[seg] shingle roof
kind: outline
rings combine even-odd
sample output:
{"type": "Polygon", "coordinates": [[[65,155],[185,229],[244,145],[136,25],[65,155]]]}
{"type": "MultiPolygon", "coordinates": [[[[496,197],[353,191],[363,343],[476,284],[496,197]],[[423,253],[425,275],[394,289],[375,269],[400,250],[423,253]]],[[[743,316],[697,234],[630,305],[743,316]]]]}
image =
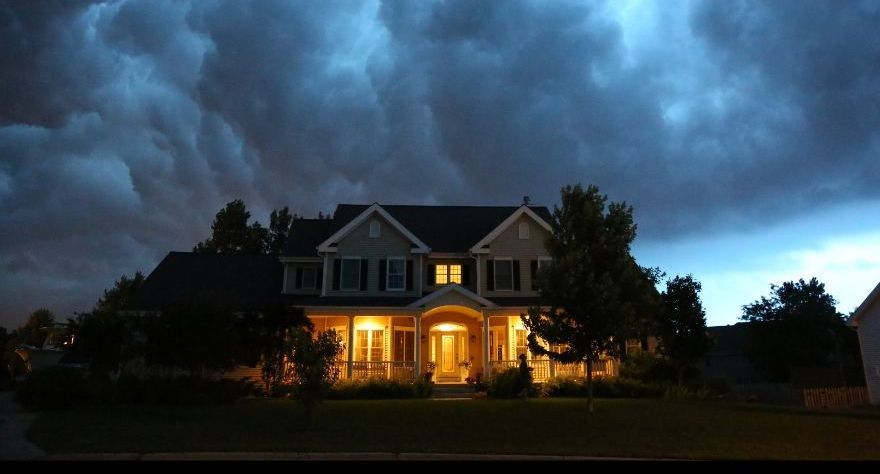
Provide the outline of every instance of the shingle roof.
{"type": "Polygon", "coordinates": [[[185,252],[170,252],[149,275],[138,292],[134,303],[127,309],[152,311],[161,309],[166,305],[181,299],[189,299],[201,295],[214,295],[221,296],[235,306],[236,310],[258,309],[264,305],[281,298],[283,275],[283,268],[276,255],[237,255],[197,254],[185,252]]]}
{"type": "MultiPolygon", "coordinates": [[[[410,205],[380,205],[390,214],[426,244],[435,252],[466,252],[520,207],[514,206],[432,206],[410,205]]],[[[337,206],[332,220],[310,220],[296,221],[284,253],[285,256],[316,256],[315,247],[324,240],[367,209],[370,205],[341,204],[337,206]],[[301,221],[306,223],[302,228],[296,227],[301,221]]],[[[549,223],[552,215],[545,206],[529,206],[537,215],[549,223]]]]}

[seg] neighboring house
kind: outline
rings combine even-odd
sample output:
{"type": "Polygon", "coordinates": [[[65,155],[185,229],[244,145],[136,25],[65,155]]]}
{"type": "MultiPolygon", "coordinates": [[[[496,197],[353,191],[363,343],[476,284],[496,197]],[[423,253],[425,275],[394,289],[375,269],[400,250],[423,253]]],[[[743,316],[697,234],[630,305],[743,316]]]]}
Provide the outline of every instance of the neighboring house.
{"type": "Polygon", "coordinates": [[[732,325],[707,327],[707,333],[712,343],[702,364],[699,368],[704,378],[709,379],[723,379],[733,385],[743,385],[752,384],[760,381],[760,377],[753,364],[745,354],[746,331],[749,323],[742,322],[732,325]]]}
{"type": "Polygon", "coordinates": [[[79,361],[74,361],[68,350],[73,342],[68,325],[61,323],[57,323],[50,326],[43,327],[39,330],[47,335],[40,346],[22,344],[13,351],[21,358],[26,372],[30,372],[59,365],[82,368],[83,364],[79,361]]]}
{"type": "MultiPolygon", "coordinates": [[[[359,378],[374,376],[411,378],[431,369],[437,382],[460,382],[469,376],[490,374],[492,369],[517,366],[518,354],[526,354],[537,380],[564,374],[582,375],[583,365],[560,365],[528,353],[527,332],[519,317],[529,306],[541,304],[532,283],[537,270],[550,261],[543,244],[550,231],[550,211],[545,207],[358,205],[340,204],[330,219],[295,219],[284,253],[280,257],[169,253],[144,282],[135,310],[157,310],[173,300],[208,293],[234,299],[240,310],[257,309],[263,304],[277,300],[303,309],[318,330],[335,329],[342,337],[346,348],[339,361],[342,377],[359,378]]],[[[617,365],[610,359],[597,365],[598,375],[613,375],[617,365]]]]}
{"type": "Polygon", "coordinates": [[[865,380],[868,390],[870,402],[875,405],[880,403],[880,284],[878,284],[854,313],[850,321],[850,325],[857,327],[865,376],[865,380]]]}

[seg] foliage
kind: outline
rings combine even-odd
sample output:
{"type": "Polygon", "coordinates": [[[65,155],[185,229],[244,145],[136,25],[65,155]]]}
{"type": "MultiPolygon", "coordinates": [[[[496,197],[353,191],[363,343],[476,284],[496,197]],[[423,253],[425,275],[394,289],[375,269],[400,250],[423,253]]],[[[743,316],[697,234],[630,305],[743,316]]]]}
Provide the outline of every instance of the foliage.
{"type": "Polygon", "coordinates": [[[212,224],[212,235],[204,241],[199,243],[194,247],[193,252],[198,253],[243,254],[261,254],[265,252],[269,231],[258,222],[248,224],[250,216],[243,201],[239,199],[227,203],[224,209],[219,210],[212,224]]]}
{"type": "Polygon", "coordinates": [[[73,407],[89,401],[89,389],[85,378],[81,371],[64,367],[50,367],[45,369],[34,371],[23,381],[16,386],[15,399],[18,403],[30,410],[52,409],[73,407]]]}
{"type": "Polygon", "coordinates": [[[518,368],[510,368],[493,374],[488,381],[487,393],[489,397],[496,398],[515,398],[520,397],[524,392],[525,396],[532,397],[537,395],[538,391],[532,382],[532,378],[530,372],[527,376],[518,368]]]}
{"type": "Polygon", "coordinates": [[[40,308],[29,315],[26,323],[10,334],[6,349],[10,351],[22,345],[28,345],[36,347],[42,347],[47,335],[43,328],[54,325],[55,319],[54,314],[46,308],[40,308]]]}
{"type": "Polygon", "coordinates": [[[656,325],[660,351],[676,370],[678,386],[682,384],[686,370],[704,358],[709,348],[710,342],[706,329],[706,317],[698,295],[702,285],[690,275],[682,277],[678,276],[666,282],[666,290],[662,295],[662,310],[658,316],[656,325]]]}
{"type": "Polygon", "coordinates": [[[330,390],[328,398],[333,399],[395,399],[428,398],[432,394],[433,384],[421,378],[411,381],[396,380],[379,377],[360,380],[341,380],[335,383],[330,390]]]}
{"type": "MultiPolygon", "coordinates": [[[[630,357],[620,365],[620,377],[650,383],[665,383],[677,381],[677,373],[675,368],[666,360],[648,353],[641,353],[630,357]]],[[[691,378],[694,374],[694,370],[685,372],[685,379],[691,378]]]]}
{"type": "Polygon", "coordinates": [[[266,393],[276,395],[283,391],[282,386],[289,377],[285,370],[288,355],[287,336],[291,329],[301,327],[309,331],[314,329],[312,322],[307,318],[301,308],[292,308],[281,303],[266,305],[260,312],[246,313],[239,322],[237,332],[240,340],[239,361],[251,366],[258,361],[262,362],[262,378],[266,393]]]}
{"type": "Polygon", "coordinates": [[[246,379],[239,380],[215,379],[198,376],[168,377],[151,377],[143,378],[131,376],[121,376],[116,385],[113,400],[118,403],[192,405],[211,403],[230,403],[243,396],[250,395],[256,393],[257,389],[254,383],[246,379]]]}
{"type": "Polygon", "coordinates": [[[200,295],[188,300],[182,300],[166,306],[162,311],[142,316],[143,330],[146,340],[144,356],[147,365],[154,365],[168,369],[182,369],[194,374],[208,371],[229,369],[234,364],[237,354],[238,337],[235,332],[236,317],[222,298],[216,295],[200,295]]]}
{"type": "Polygon", "coordinates": [[[291,215],[287,206],[279,210],[273,210],[270,215],[270,221],[266,245],[266,252],[275,255],[280,255],[283,250],[291,229],[292,220],[297,216],[291,215]]]}
{"type": "MultiPolygon", "coordinates": [[[[623,203],[613,202],[606,206],[607,198],[592,184],[585,190],[579,185],[564,187],[561,191],[562,208],[555,207],[551,221],[552,233],[545,244],[553,262],[537,274],[537,286],[540,296],[549,303],[549,309],[545,311],[538,307],[531,307],[527,315],[522,315],[523,324],[529,329],[529,349],[536,354],[546,354],[552,359],[566,363],[588,360],[588,387],[592,378],[592,363],[603,353],[614,355],[619,352],[621,340],[635,332],[645,315],[652,315],[659,300],[654,284],[658,275],[655,271],[638,266],[630,254],[630,245],[636,234],[631,207],[623,203]]],[[[592,397],[589,397],[588,410],[592,411],[592,397]]]]}
{"type": "Polygon", "coordinates": [[[301,327],[290,330],[289,341],[288,362],[297,400],[304,406],[306,413],[306,424],[310,423],[313,406],[326,397],[332,384],[337,380],[339,375],[334,363],[335,359],[341,352],[343,347],[341,339],[333,329],[317,333],[316,337],[306,328],[301,327]]]}
{"type": "MultiPolygon", "coordinates": [[[[655,383],[650,383],[622,377],[602,377],[594,380],[593,387],[595,396],[601,398],[661,398],[664,394],[666,385],[655,383]]],[[[568,377],[554,377],[543,384],[542,395],[548,397],[588,397],[588,388],[585,380],[568,377]]]]}
{"type": "Polygon", "coordinates": [[[742,319],[749,322],[746,334],[746,353],[753,362],[768,373],[774,380],[783,381],[789,380],[792,368],[800,366],[816,366],[828,364],[836,359],[857,354],[851,330],[846,326],[844,316],[835,309],[836,300],[825,291],[824,284],[813,278],[808,283],[803,280],[785,282],[781,286],[771,285],[771,295],[744,306],[742,319]]]}
{"type": "Polygon", "coordinates": [[[99,376],[106,376],[114,372],[123,372],[128,364],[143,352],[143,341],[137,338],[139,320],[137,316],[129,315],[115,311],[94,311],[89,313],[79,314],[76,319],[70,321],[71,332],[75,335],[71,351],[87,359],[92,373],[99,376]]]}
{"type": "Polygon", "coordinates": [[[131,277],[123,275],[115,282],[113,287],[104,291],[103,296],[99,299],[92,312],[99,313],[106,313],[125,310],[134,300],[145,279],[144,275],[139,270],[131,277]]]}

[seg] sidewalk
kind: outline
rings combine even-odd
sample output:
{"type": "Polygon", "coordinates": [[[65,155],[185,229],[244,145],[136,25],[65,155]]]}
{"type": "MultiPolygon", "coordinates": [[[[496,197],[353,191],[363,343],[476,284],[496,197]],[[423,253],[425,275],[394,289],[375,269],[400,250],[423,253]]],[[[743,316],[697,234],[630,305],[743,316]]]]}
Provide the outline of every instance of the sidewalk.
{"type": "Polygon", "coordinates": [[[44,456],[38,460],[55,461],[93,461],[97,460],[110,461],[655,461],[660,459],[597,457],[547,455],[462,454],[440,453],[390,453],[374,452],[352,453],[341,452],[337,453],[258,452],[182,452],[180,453],[98,453],[60,454],[44,456]]]}
{"type": "Polygon", "coordinates": [[[39,458],[47,455],[44,451],[26,440],[25,433],[34,415],[23,412],[14,401],[12,391],[0,392],[0,460],[26,460],[39,458]]]}

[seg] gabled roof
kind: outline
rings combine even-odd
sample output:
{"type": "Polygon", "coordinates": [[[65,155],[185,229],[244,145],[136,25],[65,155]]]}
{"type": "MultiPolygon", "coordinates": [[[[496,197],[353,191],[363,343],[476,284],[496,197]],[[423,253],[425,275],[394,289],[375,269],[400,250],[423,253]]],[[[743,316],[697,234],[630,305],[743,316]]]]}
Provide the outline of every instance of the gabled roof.
{"type": "Polygon", "coordinates": [[[161,310],[164,306],[183,299],[191,299],[199,295],[221,297],[239,310],[259,309],[265,304],[280,300],[283,277],[283,268],[276,255],[237,255],[199,254],[184,252],[170,252],[148,276],[139,290],[132,305],[125,309],[148,311],[161,310]]]}
{"type": "MultiPolygon", "coordinates": [[[[384,210],[427,245],[432,252],[465,253],[524,206],[433,206],[411,205],[381,205],[384,210]]],[[[316,256],[315,247],[368,209],[370,205],[341,204],[335,209],[333,220],[323,220],[331,223],[323,229],[311,228],[302,233],[294,226],[283,256],[316,256]],[[324,232],[319,239],[311,237],[310,231],[324,232]]],[[[526,208],[547,223],[552,219],[548,209],[542,206],[530,206],[526,208]]]]}
{"type": "Polygon", "coordinates": [[[480,296],[468,289],[456,284],[450,284],[437,291],[435,291],[408,305],[410,308],[415,308],[423,306],[430,302],[451,292],[456,292],[473,301],[483,306],[492,308],[497,307],[497,305],[485,298],[480,296]]]}
{"type": "Polygon", "coordinates": [[[876,301],[880,298],[880,282],[871,292],[862,303],[855,311],[849,322],[851,326],[858,326],[860,321],[867,312],[868,308],[876,301]]]}
{"type": "Polygon", "coordinates": [[[514,212],[478,242],[469,250],[474,252],[478,251],[490,243],[496,238],[505,230],[522,216],[527,215],[549,232],[553,232],[547,220],[539,216],[527,206],[523,205],[514,212]]]}
{"type": "Polygon", "coordinates": [[[336,243],[350,233],[374,214],[380,215],[399,232],[405,236],[422,253],[427,253],[431,249],[402,224],[384,209],[378,203],[374,203],[354,218],[345,223],[342,227],[335,231],[317,247],[319,252],[334,251],[330,246],[336,243]]]}

